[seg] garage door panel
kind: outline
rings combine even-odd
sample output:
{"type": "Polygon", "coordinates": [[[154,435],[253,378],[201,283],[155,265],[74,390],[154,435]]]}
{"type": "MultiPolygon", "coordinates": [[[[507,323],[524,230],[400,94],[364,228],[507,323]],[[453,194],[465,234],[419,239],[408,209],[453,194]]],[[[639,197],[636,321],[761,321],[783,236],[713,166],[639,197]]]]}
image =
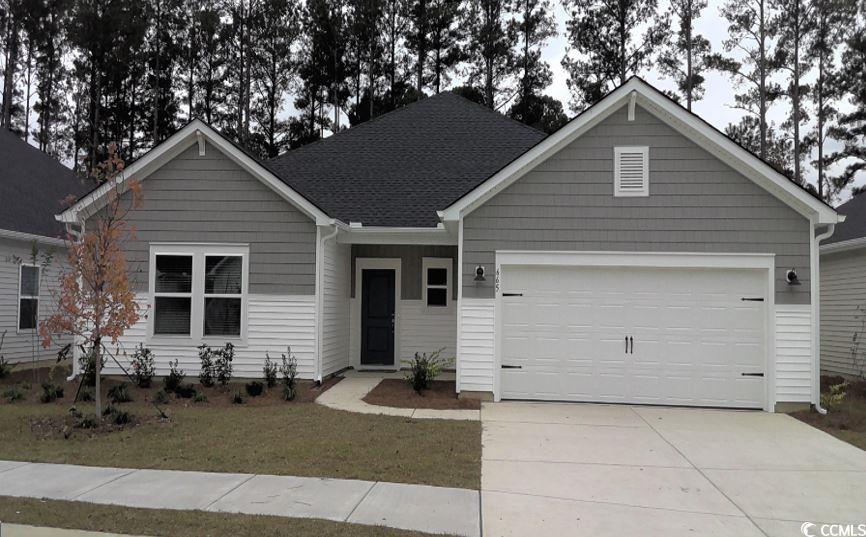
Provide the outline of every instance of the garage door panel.
{"type": "Polygon", "coordinates": [[[502,371],[502,397],[510,398],[748,407],[763,407],[764,385],[761,377],[741,377],[742,373],[764,372],[766,326],[764,302],[742,302],[741,297],[764,297],[767,273],[755,270],[722,270],[553,267],[507,267],[503,268],[502,288],[509,293],[518,288],[523,296],[502,298],[502,363],[522,368],[502,371]],[[625,336],[634,338],[633,348],[626,352],[625,336]]]}

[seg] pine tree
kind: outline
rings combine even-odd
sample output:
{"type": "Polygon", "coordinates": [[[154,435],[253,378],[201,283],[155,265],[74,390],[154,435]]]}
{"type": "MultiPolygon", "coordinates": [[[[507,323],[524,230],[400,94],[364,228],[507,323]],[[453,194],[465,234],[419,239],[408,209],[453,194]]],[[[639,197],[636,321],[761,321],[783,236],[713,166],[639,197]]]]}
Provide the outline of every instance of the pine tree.
{"type": "Polygon", "coordinates": [[[543,95],[544,90],[551,84],[552,74],[549,64],[541,59],[541,53],[548,40],[556,34],[556,26],[551,11],[552,7],[549,0],[518,0],[515,4],[515,18],[508,23],[508,36],[513,45],[512,61],[513,69],[518,75],[518,98],[509,111],[508,116],[538,128],[542,123],[549,132],[556,129],[564,116],[561,103],[543,95]],[[554,102],[558,103],[558,113],[554,102]]]}
{"type": "Polygon", "coordinates": [[[766,161],[781,173],[790,176],[792,172],[790,165],[791,140],[779,134],[772,124],[767,126],[766,130],[762,133],[758,117],[754,115],[746,115],[737,123],[729,124],[725,130],[725,134],[750,151],[757,153],[760,149],[763,136],[763,142],[766,148],[766,161]]]}
{"type": "Polygon", "coordinates": [[[222,19],[224,12],[216,2],[212,0],[204,3],[196,14],[196,20],[194,24],[196,40],[194,44],[198,49],[197,60],[195,64],[198,100],[194,104],[192,113],[210,124],[221,123],[226,114],[224,107],[226,100],[226,94],[224,82],[226,75],[227,51],[228,47],[223,44],[227,34],[222,19]]]}
{"type": "Polygon", "coordinates": [[[566,36],[569,49],[562,63],[569,75],[568,85],[575,105],[593,104],[614,87],[621,85],[630,77],[639,73],[647,66],[667,37],[669,20],[657,12],[657,0],[565,0],[563,5],[567,8],[569,18],[566,25],[566,36]]]}
{"type": "Polygon", "coordinates": [[[409,85],[405,76],[406,53],[404,43],[409,25],[410,0],[383,0],[383,17],[381,27],[381,40],[384,53],[384,69],[387,82],[386,97],[381,100],[384,106],[380,107],[380,113],[395,109],[402,102],[409,85]]]}
{"type": "Polygon", "coordinates": [[[177,86],[173,76],[176,65],[183,51],[182,37],[185,33],[185,17],[183,13],[184,5],[181,0],[148,0],[148,34],[147,38],[150,58],[149,87],[151,137],[153,145],[157,144],[176,129],[175,119],[179,108],[177,96],[177,86]]]}
{"type": "Polygon", "coordinates": [[[842,172],[833,179],[834,188],[839,191],[854,184],[857,179],[866,175],[866,75],[866,21],[866,2],[861,2],[859,25],[847,41],[847,47],[842,56],[842,63],[844,67],[841,78],[842,87],[848,96],[853,110],[839,115],[837,124],[831,130],[830,135],[843,143],[843,148],[831,155],[830,160],[845,166],[842,172]]]}
{"type": "Polygon", "coordinates": [[[777,85],[773,83],[771,78],[778,68],[770,62],[772,56],[770,26],[771,14],[767,0],[729,0],[721,9],[721,14],[729,23],[729,35],[723,44],[725,51],[729,53],[736,51],[742,59],[732,56],[712,55],[710,65],[714,68],[729,74],[734,82],[734,88],[741,90],[735,97],[735,107],[743,110],[757,118],[758,137],[756,149],[757,154],[766,161],[769,157],[768,144],[768,121],[767,117],[770,104],[778,95],[780,91],[777,85]]]}
{"type": "Polygon", "coordinates": [[[451,73],[464,56],[462,47],[464,36],[460,18],[462,0],[429,0],[429,23],[430,35],[429,44],[432,55],[431,62],[431,75],[433,91],[438,94],[446,83],[450,82],[451,73]]]}
{"type": "Polygon", "coordinates": [[[492,109],[497,108],[500,93],[505,89],[506,81],[510,72],[509,66],[513,65],[511,48],[507,33],[508,3],[504,0],[470,0],[465,22],[468,36],[469,69],[467,82],[469,86],[479,87],[483,90],[485,105],[492,109]]]}
{"type": "Polygon", "coordinates": [[[692,103],[704,97],[704,73],[708,68],[711,47],[710,43],[704,36],[695,33],[695,23],[707,5],[706,0],[671,0],[672,11],[677,21],[676,33],[666,45],[659,59],[659,69],[674,81],[677,89],[669,96],[685,102],[686,109],[692,111],[692,103]]]}
{"type": "Polygon", "coordinates": [[[18,73],[20,58],[20,41],[24,16],[26,11],[24,0],[9,0],[3,12],[2,36],[4,53],[4,64],[2,102],[0,106],[0,126],[8,129],[12,128],[13,113],[15,109],[13,101],[16,97],[15,79],[18,73]]]}
{"type": "Polygon", "coordinates": [[[429,52],[430,23],[429,0],[412,0],[411,6],[408,13],[409,26],[405,41],[407,48],[414,58],[415,88],[416,94],[419,98],[423,96],[426,83],[426,63],[429,52]]]}

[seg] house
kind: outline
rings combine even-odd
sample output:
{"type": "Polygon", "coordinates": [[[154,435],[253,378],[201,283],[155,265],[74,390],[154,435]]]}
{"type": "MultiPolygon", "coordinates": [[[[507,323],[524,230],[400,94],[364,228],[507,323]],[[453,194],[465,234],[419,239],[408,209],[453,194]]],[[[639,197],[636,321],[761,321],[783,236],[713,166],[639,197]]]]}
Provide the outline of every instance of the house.
{"type": "MultiPolygon", "coordinates": [[[[639,403],[774,409],[817,402],[817,268],[818,245],[839,220],[837,212],[639,78],[632,78],[550,137],[447,92],[439,94],[262,163],[200,121],[192,122],[133,164],[118,184],[132,177],[141,181],[144,205],[130,215],[139,239],[127,247],[139,303],[150,308],[146,317],[122,338],[125,348],[147,343],[157,356],[160,375],[175,358],[188,373],[199,370],[196,345],[235,343],[235,374],[259,377],[266,351],[274,357],[291,345],[303,377],[318,380],[347,368],[393,369],[415,353],[440,349],[456,357],[456,388],[461,397],[639,403]]],[[[89,194],[60,216],[71,226],[85,225],[104,206],[109,184],[89,194]]]]}
{"type": "MultiPolygon", "coordinates": [[[[87,192],[89,188],[67,168],[50,156],[31,146],[6,129],[0,129],[0,228],[0,337],[5,337],[0,352],[8,362],[14,363],[55,357],[59,348],[57,344],[47,349],[43,348],[38,333],[38,324],[51,313],[55,301],[52,294],[57,288],[59,275],[65,262],[66,248],[64,227],[56,221],[55,215],[65,207],[64,202],[68,196],[76,196],[87,192]]],[[[67,342],[61,338],[59,343],[61,347],[67,342]]]]}
{"type": "Polygon", "coordinates": [[[866,376],[866,324],[866,195],[860,194],[838,207],[837,211],[846,217],[845,222],[837,225],[835,233],[820,247],[821,275],[821,306],[822,314],[820,319],[822,370],[829,373],[862,377],[866,376]]]}

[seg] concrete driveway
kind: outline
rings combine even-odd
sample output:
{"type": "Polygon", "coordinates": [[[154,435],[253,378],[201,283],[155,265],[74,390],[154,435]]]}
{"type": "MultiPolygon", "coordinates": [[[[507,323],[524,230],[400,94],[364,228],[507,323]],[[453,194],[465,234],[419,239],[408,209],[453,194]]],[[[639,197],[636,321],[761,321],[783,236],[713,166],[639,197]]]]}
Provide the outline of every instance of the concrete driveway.
{"type": "Polygon", "coordinates": [[[517,535],[594,536],[755,536],[792,537],[802,535],[802,523],[866,523],[866,453],[786,415],[755,412],[628,406],[507,402],[483,405],[482,517],[483,535],[493,537],[517,535]]]}

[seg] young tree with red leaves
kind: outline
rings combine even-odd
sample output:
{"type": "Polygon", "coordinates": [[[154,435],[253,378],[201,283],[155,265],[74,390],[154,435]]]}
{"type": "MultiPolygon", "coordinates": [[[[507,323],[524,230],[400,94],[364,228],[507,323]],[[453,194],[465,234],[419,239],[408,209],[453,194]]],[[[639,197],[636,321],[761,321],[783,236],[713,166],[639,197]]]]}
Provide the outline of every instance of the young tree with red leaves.
{"type": "Polygon", "coordinates": [[[76,337],[83,349],[90,353],[95,369],[96,421],[101,420],[100,379],[104,347],[107,340],[116,345],[123,333],[140,319],[139,309],[129,282],[126,258],[122,247],[125,241],[134,238],[134,230],[127,224],[126,217],[130,209],[141,206],[141,185],[135,181],[121,181],[124,165],[113,143],[108,149],[108,158],[93,171],[99,182],[112,184],[106,207],[92,218],[78,240],[70,240],[67,269],[62,273],[57,312],[45,320],[40,327],[44,347],[48,347],[57,334],[67,334],[76,337]],[[123,202],[121,194],[129,192],[132,203],[123,202]]]}

